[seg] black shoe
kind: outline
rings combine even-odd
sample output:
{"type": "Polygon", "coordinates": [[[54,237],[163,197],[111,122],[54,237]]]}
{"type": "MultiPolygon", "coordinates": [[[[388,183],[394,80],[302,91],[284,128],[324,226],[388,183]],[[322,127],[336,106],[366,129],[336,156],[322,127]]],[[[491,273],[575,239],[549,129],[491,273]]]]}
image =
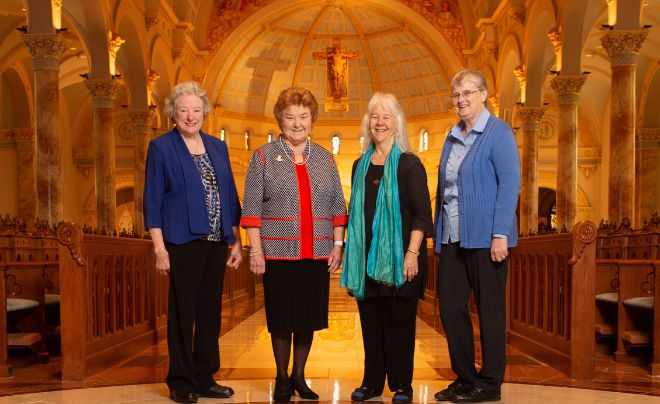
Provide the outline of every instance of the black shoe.
{"type": "Polygon", "coordinates": [[[394,393],[392,400],[393,403],[398,404],[404,404],[411,403],[413,394],[413,391],[411,387],[399,387],[394,393]]]}
{"type": "Polygon", "coordinates": [[[435,393],[434,397],[436,401],[452,401],[455,395],[459,393],[463,393],[470,389],[467,385],[462,382],[459,378],[451,383],[444,389],[435,393]]]}
{"type": "Polygon", "coordinates": [[[310,389],[307,385],[304,379],[298,380],[292,376],[289,381],[290,391],[292,395],[297,391],[301,399],[319,400],[319,395],[310,389]]]}
{"type": "Polygon", "coordinates": [[[485,390],[479,387],[474,386],[466,391],[462,393],[455,394],[451,401],[455,403],[477,403],[486,402],[499,401],[501,397],[500,395],[500,391],[496,390],[490,390],[492,391],[485,390]]]}
{"type": "Polygon", "coordinates": [[[354,389],[354,391],[351,395],[351,401],[365,401],[370,399],[374,397],[380,396],[380,394],[374,389],[364,386],[354,389]]]}
{"type": "Polygon", "coordinates": [[[197,398],[196,394],[192,392],[184,391],[171,390],[170,392],[169,399],[177,403],[197,403],[197,398]]]}
{"type": "Polygon", "coordinates": [[[210,387],[206,389],[197,390],[196,392],[198,396],[209,398],[227,398],[231,397],[234,393],[234,391],[231,387],[219,385],[220,384],[215,384],[210,387]]]}
{"type": "Polygon", "coordinates": [[[291,399],[291,393],[288,379],[283,379],[275,378],[275,385],[273,393],[273,400],[278,403],[289,403],[291,399]]]}

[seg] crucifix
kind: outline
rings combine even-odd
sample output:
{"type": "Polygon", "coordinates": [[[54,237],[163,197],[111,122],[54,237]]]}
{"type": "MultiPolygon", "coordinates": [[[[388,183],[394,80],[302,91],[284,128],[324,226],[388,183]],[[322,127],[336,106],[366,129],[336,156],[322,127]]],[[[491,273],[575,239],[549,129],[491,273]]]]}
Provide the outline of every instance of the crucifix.
{"type": "Polygon", "coordinates": [[[342,98],[347,98],[348,84],[348,60],[358,58],[358,52],[348,52],[347,49],[342,47],[340,38],[333,38],[333,43],[331,47],[326,48],[326,52],[313,52],[313,56],[315,60],[324,59],[327,61],[326,70],[327,68],[327,84],[326,111],[348,111],[348,105],[342,103],[342,98]]]}

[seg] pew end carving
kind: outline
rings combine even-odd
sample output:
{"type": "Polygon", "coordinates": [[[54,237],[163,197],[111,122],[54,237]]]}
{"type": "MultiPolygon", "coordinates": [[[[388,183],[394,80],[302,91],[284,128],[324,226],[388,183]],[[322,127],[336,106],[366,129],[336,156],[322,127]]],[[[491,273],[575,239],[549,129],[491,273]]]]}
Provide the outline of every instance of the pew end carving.
{"type": "Polygon", "coordinates": [[[573,232],[519,238],[517,247],[512,249],[508,290],[508,340],[510,344],[562,371],[574,379],[591,379],[595,373],[594,338],[595,309],[593,301],[595,292],[596,227],[592,222],[582,221],[574,226],[573,232]]]}

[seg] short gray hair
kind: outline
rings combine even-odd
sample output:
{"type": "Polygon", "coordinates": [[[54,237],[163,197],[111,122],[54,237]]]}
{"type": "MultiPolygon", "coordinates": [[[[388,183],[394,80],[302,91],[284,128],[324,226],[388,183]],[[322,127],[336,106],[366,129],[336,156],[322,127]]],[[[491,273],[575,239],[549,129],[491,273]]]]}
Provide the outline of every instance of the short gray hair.
{"type": "Polygon", "coordinates": [[[362,120],[361,131],[361,135],[364,139],[364,149],[366,150],[373,142],[369,127],[369,123],[371,115],[376,106],[380,104],[385,109],[393,113],[397,126],[395,129],[394,140],[402,153],[407,152],[413,153],[408,137],[407,124],[403,110],[396,97],[390,93],[377,92],[372,95],[365,114],[362,120]]]}
{"type": "Polygon", "coordinates": [[[176,102],[181,95],[196,95],[202,100],[203,106],[203,115],[206,116],[211,112],[211,106],[206,91],[197,81],[186,81],[175,85],[170,96],[166,98],[164,108],[163,114],[170,119],[174,119],[176,111],[176,102]]]}
{"type": "Polygon", "coordinates": [[[487,80],[485,76],[481,71],[469,68],[465,68],[460,71],[453,77],[451,81],[451,85],[452,89],[453,89],[459,86],[466,80],[470,81],[475,84],[478,89],[482,91],[488,91],[487,80]]]}

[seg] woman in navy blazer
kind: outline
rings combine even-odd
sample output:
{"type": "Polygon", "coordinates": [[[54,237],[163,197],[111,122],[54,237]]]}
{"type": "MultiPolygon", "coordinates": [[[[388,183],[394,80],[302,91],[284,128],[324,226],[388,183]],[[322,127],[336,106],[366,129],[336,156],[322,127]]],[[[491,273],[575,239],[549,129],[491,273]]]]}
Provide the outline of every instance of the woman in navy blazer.
{"type": "Polygon", "coordinates": [[[214,398],[229,398],[234,392],[230,387],[218,385],[212,376],[220,369],[218,341],[220,330],[221,298],[225,265],[236,269],[242,260],[240,237],[238,228],[241,210],[225,143],[200,131],[203,121],[211,108],[205,91],[198,83],[190,81],[176,85],[170,98],[166,100],[164,113],[176,123],[175,128],[149,143],[145,179],[144,202],[145,223],[153,241],[157,272],[169,276],[168,325],[168,347],[170,363],[166,381],[170,390],[170,400],[180,403],[196,403],[198,396],[214,398]],[[231,248],[228,259],[228,244],[231,248]]]}

